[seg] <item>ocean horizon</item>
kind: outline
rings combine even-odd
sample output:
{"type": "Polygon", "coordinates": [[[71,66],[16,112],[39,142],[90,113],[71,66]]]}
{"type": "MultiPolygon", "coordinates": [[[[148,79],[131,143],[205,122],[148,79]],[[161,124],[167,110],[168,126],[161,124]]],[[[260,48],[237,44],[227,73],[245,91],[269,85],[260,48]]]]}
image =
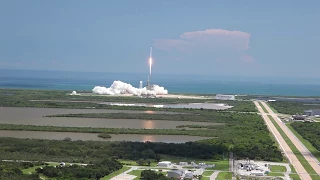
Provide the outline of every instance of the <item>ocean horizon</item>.
{"type": "MultiPolygon", "coordinates": [[[[320,80],[313,78],[295,78],[261,77],[241,77],[194,75],[154,74],[151,78],[151,82],[164,87],[171,93],[185,93],[208,94],[224,94],[259,95],[303,96],[320,96],[320,80]]],[[[139,87],[139,82],[141,81],[146,82],[147,77],[147,73],[115,73],[93,72],[52,71],[40,70],[0,70],[0,88],[21,89],[57,90],[82,91],[90,91],[96,86],[102,86],[109,87],[116,80],[131,84],[135,87],[139,87]]]]}

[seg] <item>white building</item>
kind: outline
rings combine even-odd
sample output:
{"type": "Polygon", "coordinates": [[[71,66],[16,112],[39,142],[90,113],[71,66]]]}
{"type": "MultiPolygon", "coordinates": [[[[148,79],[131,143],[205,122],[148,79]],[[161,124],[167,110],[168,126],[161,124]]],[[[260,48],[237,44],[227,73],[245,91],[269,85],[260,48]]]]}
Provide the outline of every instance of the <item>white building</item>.
{"type": "Polygon", "coordinates": [[[229,95],[217,94],[215,98],[215,99],[224,100],[235,100],[235,95],[229,95]]]}
{"type": "Polygon", "coordinates": [[[264,176],[265,175],[265,171],[251,171],[251,174],[249,175],[258,176],[264,176]]]}
{"type": "Polygon", "coordinates": [[[179,165],[182,166],[187,166],[188,164],[188,162],[179,162],[179,165]]]}
{"type": "Polygon", "coordinates": [[[171,163],[170,161],[161,161],[163,162],[159,162],[157,165],[157,166],[164,167],[168,167],[172,164],[171,163]]]}
{"type": "Polygon", "coordinates": [[[184,179],[191,179],[192,180],[194,175],[193,174],[192,172],[188,172],[187,174],[186,172],[184,179]]]}

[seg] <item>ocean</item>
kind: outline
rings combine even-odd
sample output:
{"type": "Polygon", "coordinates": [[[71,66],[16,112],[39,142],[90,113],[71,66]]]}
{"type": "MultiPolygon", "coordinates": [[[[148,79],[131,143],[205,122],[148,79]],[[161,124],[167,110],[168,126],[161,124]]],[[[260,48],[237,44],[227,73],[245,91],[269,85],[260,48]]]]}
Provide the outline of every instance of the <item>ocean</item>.
{"type": "MultiPolygon", "coordinates": [[[[193,75],[176,75],[156,74],[151,77],[151,82],[164,87],[171,93],[187,93],[210,94],[231,94],[270,95],[293,96],[320,96],[320,80],[307,78],[301,79],[294,78],[242,77],[225,77],[193,75]]],[[[27,70],[0,70],[0,88],[25,89],[59,90],[79,91],[82,90],[90,91],[96,86],[103,86],[110,87],[114,80],[119,80],[130,84],[135,87],[139,87],[139,82],[147,80],[147,75],[142,73],[103,73],[81,72],[70,72],[27,70]]]]}

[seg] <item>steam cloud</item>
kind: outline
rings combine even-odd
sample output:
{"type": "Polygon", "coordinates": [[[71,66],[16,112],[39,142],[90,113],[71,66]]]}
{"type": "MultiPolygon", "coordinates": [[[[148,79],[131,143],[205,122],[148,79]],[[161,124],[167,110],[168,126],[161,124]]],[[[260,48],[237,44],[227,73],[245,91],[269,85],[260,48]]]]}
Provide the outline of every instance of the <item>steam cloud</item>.
{"type": "Polygon", "coordinates": [[[132,94],[137,96],[144,95],[164,95],[168,94],[168,91],[162,87],[154,84],[152,90],[149,90],[145,87],[141,89],[133,87],[131,84],[125,83],[121,81],[114,81],[112,85],[108,88],[100,86],[96,86],[92,91],[97,94],[113,95],[128,94],[132,94]]]}

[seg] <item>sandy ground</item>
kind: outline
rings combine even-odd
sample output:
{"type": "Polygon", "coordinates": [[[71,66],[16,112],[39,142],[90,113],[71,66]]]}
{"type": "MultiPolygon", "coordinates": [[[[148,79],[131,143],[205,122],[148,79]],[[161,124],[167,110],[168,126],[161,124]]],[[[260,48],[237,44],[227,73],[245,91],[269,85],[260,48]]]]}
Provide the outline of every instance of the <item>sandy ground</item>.
{"type": "MultiPolygon", "coordinates": [[[[276,128],[271,121],[268,116],[268,114],[264,113],[263,109],[262,108],[256,100],[254,103],[261,114],[263,118],[269,129],[275,137],[279,144],[281,148],[289,160],[290,162],[294,167],[297,173],[300,177],[303,180],[311,180],[311,178],[300,162],[294,154],[286,142],[276,128]]],[[[274,114],[272,110],[270,108],[268,109],[267,109],[269,113],[274,114]]],[[[266,108],[269,107],[264,104],[263,104],[266,108]]]]}
{"type": "Polygon", "coordinates": [[[302,143],[290,130],[277,116],[270,108],[265,102],[262,102],[263,106],[265,106],[265,107],[269,113],[275,120],[277,123],[289,138],[296,147],[301,153],[308,162],[319,176],[320,174],[320,167],[319,162],[313,155],[302,143]]]}

